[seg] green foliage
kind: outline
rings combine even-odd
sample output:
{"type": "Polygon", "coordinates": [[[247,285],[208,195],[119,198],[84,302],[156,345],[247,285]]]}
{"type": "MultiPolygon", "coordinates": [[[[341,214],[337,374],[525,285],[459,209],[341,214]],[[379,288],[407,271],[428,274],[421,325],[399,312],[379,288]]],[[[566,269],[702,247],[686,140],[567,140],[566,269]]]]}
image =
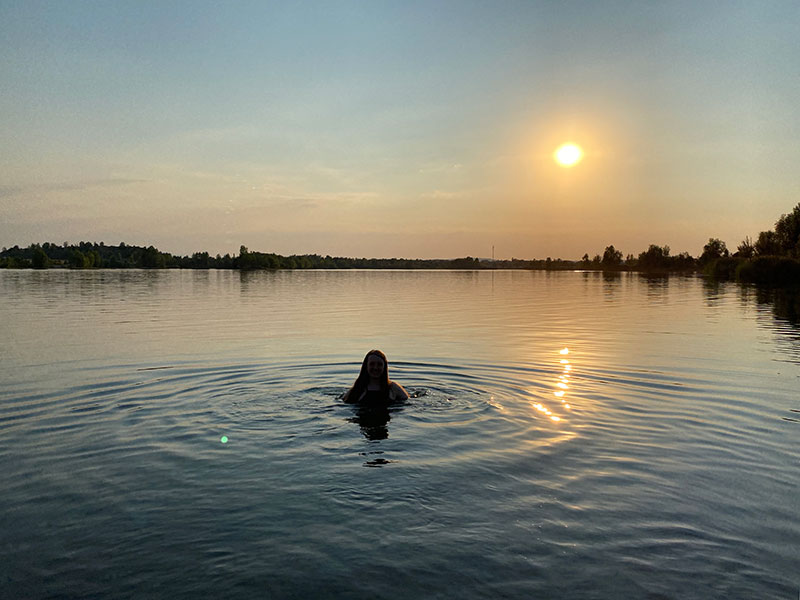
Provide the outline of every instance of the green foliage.
{"type": "Polygon", "coordinates": [[[794,258],[800,258],[800,202],[791,213],[783,215],[776,223],[775,228],[775,235],[779,250],[778,255],[794,258]]]}
{"type": "Polygon", "coordinates": [[[125,268],[258,269],[536,269],[556,270],[582,268],[602,269],[608,271],[636,269],[640,271],[660,273],[695,270],[700,263],[708,276],[722,280],[736,280],[774,285],[800,285],[800,203],[790,213],[783,216],[776,222],[775,231],[761,232],[754,243],[748,236],[738,247],[736,254],[732,257],[723,241],[710,237],[698,260],[685,252],[672,257],[669,246],[651,245],[637,257],[629,253],[623,262],[623,254],[612,245],[606,247],[602,256],[584,254],[580,262],[548,257],[544,260],[500,260],[489,262],[468,256],[450,260],[434,260],[391,258],[375,259],[310,255],[284,256],[272,253],[252,252],[242,244],[238,256],[210,256],[208,252],[199,252],[183,257],[161,252],[153,246],[141,247],[121,243],[117,246],[84,242],[71,245],[66,242],[60,245],[47,243],[22,249],[17,246],[0,251],[0,268],[45,268],[49,267],[94,268],[125,268]]]}
{"type": "Polygon", "coordinates": [[[47,254],[42,247],[37,245],[33,248],[32,264],[33,268],[39,269],[43,269],[48,268],[50,264],[50,260],[47,254]]]}
{"type": "Polygon", "coordinates": [[[87,257],[89,261],[89,267],[99,268],[103,266],[103,259],[97,250],[92,250],[87,253],[87,257]]]}
{"type": "Polygon", "coordinates": [[[756,253],[755,246],[753,242],[749,236],[746,236],[745,240],[737,247],[736,255],[742,258],[752,258],[756,253]]]}
{"type": "Polygon", "coordinates": [[[644,270],[665,270],[669,268],[669,256],[670,250],[669,246],[659,246],[651,244],[645,252],[640,253],[638,260],[639,267],[644,270]]]}
{"type": "Polygon", "coordinates": [[[647,251],[641,253],[636,261],[636,265],[638,270],[646,272],[679,272],[694,271],[697,266],[697,261],[690,255],[686,251],[676,256],[670,256],[670,248],[666,245],[664,246],[650,245],[647,251]]]}
{"type": "Polygon", "coordinates": [[[714,279],[721,281],[733,280],[737,278],[737,274],[741,265],[746,260],[736,257],[725,256],[705,263],[704,270],[705,274],[714,279]]]}
{"type": "Polygon", "coordinates": [[[765,256],[745,261],[738,266],[736,273],[736,277],[739,281],[751,283],[764,284],[774,286],[800,286],[800,260],[787,257],[765,256]]]}
{"type": "Polygon", "coordinates": [[[619,268],[622,264],[623,256],[622,252],[615,249],[613,245],[606,247],[602,258],[601,263],[604,269],[609,268],[614,269],[619,268]]]}
{"type": "Polygon", "coordinates": [[[138,259],[139,266],[143,268],[165,268],[167,265],[167,259],[168,255],[160,253],[155,247],[149,246],[141,251],[139,254],[138,259]]]}
{"type": "Polygon", "coordinates": [[[699,262],[701,265],[705,265],[713,261],[715,261],[721,258],[729,256],[729,252],[724,242],[716,238],[709,238],[708,243],[704,245],[703,252],[699,258],[699,262]]]}
{"type": "Polygon", "coordinates": [[[774,231],[764,231],[759,233],[759,235],[755,244],[755,253],[759,256],[775,256],[780,255],[780,246],[777,235],[774,231]]]}
{"type": "Polygon", "coordinates": [[[89,261],[87,258],[80,250],[73,248],[70,253],[68,257],[68,264],[73,268],[81,269],[89,267],[89,261]]]}

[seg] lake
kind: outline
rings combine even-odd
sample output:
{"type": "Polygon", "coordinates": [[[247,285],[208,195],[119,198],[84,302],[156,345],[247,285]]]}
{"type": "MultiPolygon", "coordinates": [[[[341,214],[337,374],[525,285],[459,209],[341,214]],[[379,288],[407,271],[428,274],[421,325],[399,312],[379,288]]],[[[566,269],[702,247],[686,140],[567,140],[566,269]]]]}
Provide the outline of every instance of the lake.
{"type": "Polygon", "coordinates": [[[0,439],[2,510],[0,514],[0,596],[7,598],[622,598],[626,599],[797,598],[800,582],[800,341],[794,302],[734,284],[714,285],[696,276],[649,278],[633,273],[510,271],[6,271],[0,272],[0,439]],[[387,353],[391,374],[413,397],[381,415],[366,414],[340,400],[372,347],[387,353]]]}

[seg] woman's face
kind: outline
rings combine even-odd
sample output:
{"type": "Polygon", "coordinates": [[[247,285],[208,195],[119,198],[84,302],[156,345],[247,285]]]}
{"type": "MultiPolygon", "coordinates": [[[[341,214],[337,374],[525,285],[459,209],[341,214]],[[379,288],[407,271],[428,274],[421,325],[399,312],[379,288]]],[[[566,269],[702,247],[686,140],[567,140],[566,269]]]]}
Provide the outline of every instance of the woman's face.
{"type": "Polygon", "coordinates": [[[367,371],[368,375],[372,378],[380,378],[383,374],[385,368],[385,364],[383,360],[380,356],[376,355],[370,355],[367,360],[367,371]]]}

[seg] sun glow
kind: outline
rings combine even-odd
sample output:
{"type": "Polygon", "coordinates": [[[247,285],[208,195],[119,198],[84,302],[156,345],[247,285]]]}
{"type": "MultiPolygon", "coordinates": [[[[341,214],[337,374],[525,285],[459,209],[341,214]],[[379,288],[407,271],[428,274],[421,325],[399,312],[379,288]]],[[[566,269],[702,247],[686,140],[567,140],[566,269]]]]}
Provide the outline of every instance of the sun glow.
{"type": "Polygon", "coordinates": [[[567,143],[560,146],[554,153],[554,158],[559,165],[565,167],[571,167],[580,162],[583,156],[583,150],[578,145],[571,143],[567,143]]]}

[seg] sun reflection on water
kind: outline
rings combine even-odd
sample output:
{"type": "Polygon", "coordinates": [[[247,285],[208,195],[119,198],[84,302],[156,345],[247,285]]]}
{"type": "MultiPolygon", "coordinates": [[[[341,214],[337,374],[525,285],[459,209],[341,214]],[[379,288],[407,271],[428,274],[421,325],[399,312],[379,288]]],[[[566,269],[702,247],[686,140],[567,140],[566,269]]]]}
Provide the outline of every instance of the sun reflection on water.
{"type": "MultiPolygon", "coordinates": [[[[572,368],[570,361],[565,358],[560,358],[559,363],[563,368],[562,372],[558,375],[554,384],[555,388],[553,395],[559,400],[561,407],[565,410],[570,410],[571,406],[565,400],[566,393],[569,389],[570,376],[572,368]]],[[[552,410],[540,402],[534,402],[531,406],[554,422],[559,422],[563,419],[563,415],[561,416],[554,414],[552,410]]],[[[569,349],[565,347],[559,351],[559,356],[565,356],[569,355],[569,349]]]]}

